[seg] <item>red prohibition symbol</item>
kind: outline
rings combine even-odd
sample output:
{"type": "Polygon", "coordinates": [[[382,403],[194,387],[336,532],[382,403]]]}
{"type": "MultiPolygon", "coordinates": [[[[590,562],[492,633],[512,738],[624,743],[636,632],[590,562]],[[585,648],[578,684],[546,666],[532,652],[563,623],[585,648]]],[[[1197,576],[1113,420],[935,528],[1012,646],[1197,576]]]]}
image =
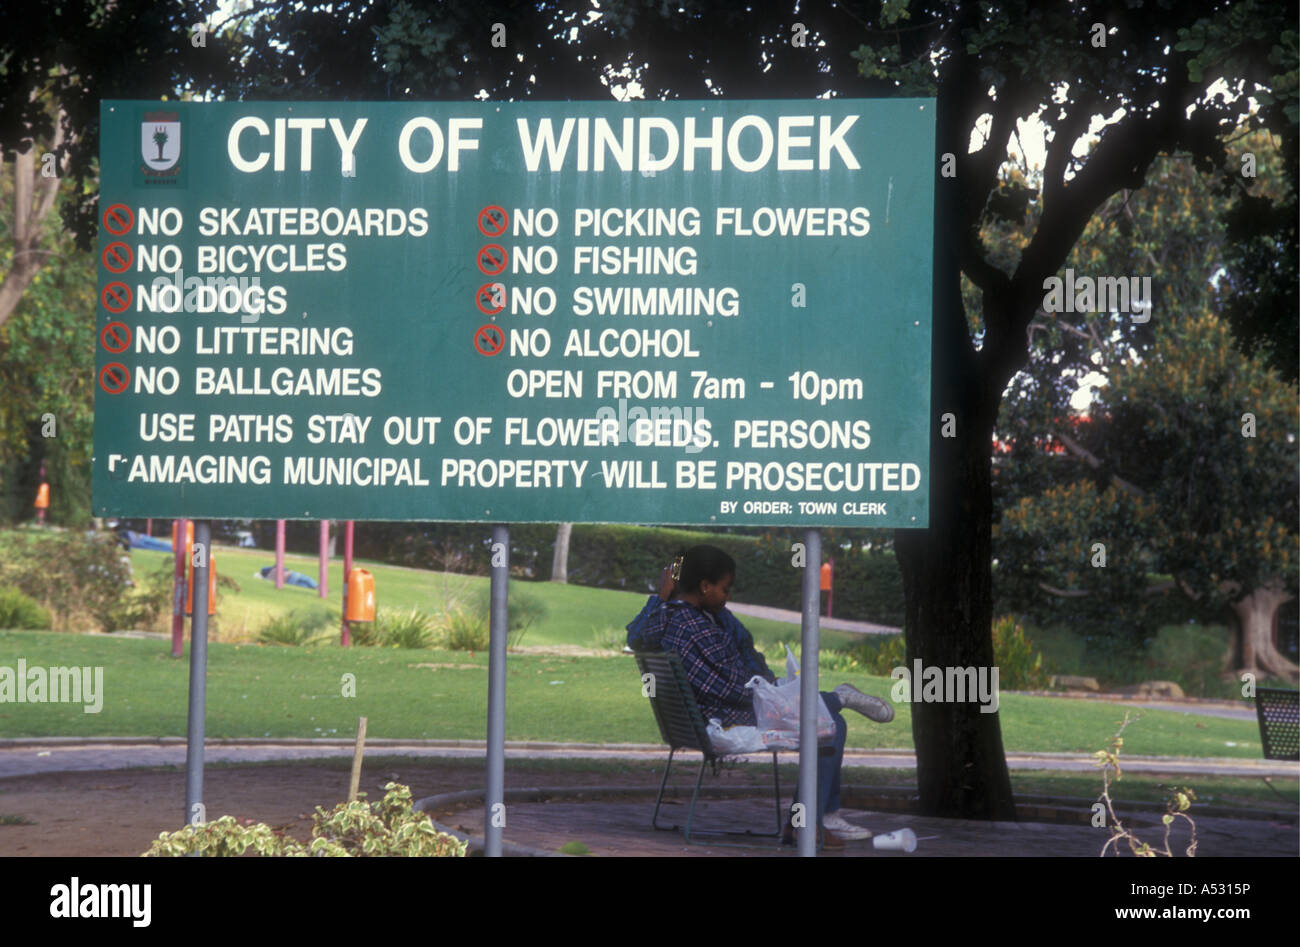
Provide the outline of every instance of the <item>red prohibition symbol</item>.
{"type": "Polygon", "coordinates": [[[505,209],[497,205],[490,205],[482,209],[478,217],[478,227],[485,236],[492,237],[498,237],[505,233],[509,222],[509,216],[505,209]]]}
{"type": "Polygon", "coordinates": [[[132,291],[128,285],[120,281],[110,283],[105,286],[101,294],[101,300],[105,308],[114,313],[122,313],[130,306],[132,299],[132,291]]]}
{"type": "Polygon", "coordinates": [[[114,273],[120,274],[129,269],[133,261],[133,255],[131,249],[126,243],[118,241],[108,245],[103,252],[103,260],[105,267],[114,273]]]}
{"type": "Polygon", "coordinates": [[[109,394],[118,394],[125,390],[130,381],[130,371],[120,363],[109,363],[102,368],[99,374],[99,382],[102,389],[109,394]]]}
{"type": "Polygon", "coordinates": [[[506,269],[508,262],[508,253],[502,246],[495,244],[487,244],[479,252],[477,259],[478,268],[486,275],[493,276],[501,274],[506,269]]]}
{"type": "Polygon", "coordinates": [[[134,223],[134,216],[132,210],[125,204],[120,203],[111,205],[104,213],[103,218],[104,227],[112,234],[119,236],[124,235],[130,232],[134,223]]]}
{"type": "Polygon", "coordinates": [[[130,345],[132,338],[131,329],[125,323],[118,321],[108,323],[101,332],[101,343],[106,350],[115,353],[125,352],[130,345]]]}
{"type": "Polygon", "coordinates": [[[476,304],[482,313],[488,315],[494,315],[502,311],[505,306],[505,289],[502,283],[485,283],[478,290],[476,294],[476,304]]]}
{"type": "Polygon", "coordinates": [[[474,344],[477,351],[484,356],[495,356],[503,349],[505,339],[503,330],[497,326],[486,323],[477,330],[474,339],[474,344]]]}

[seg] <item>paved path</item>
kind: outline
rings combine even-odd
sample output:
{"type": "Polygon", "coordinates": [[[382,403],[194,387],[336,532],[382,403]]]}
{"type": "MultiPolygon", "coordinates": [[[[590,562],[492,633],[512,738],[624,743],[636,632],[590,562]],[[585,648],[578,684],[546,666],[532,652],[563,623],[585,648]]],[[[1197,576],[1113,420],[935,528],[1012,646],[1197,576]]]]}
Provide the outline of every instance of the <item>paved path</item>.
{"type": "MultiPolygon", "coordinates": [[[[146,766],[184,766],[187,755],[184,739],[112,738],[20,738],[0,740],[0,778],[57,772],[107,770],[146,766]]],[[[210,740],[204,745],[206,762],[254,762],[318,758],[349,758],[352,754],[352,741],[210,740]]],[[[1286,776],[1300,778],[1300,764],[1252,759],[1124,757],[1125,771],[1243,776],[1286,776]]],[[[569,744],[507,741],[507,759],[614,759],[661,760],[667,758],[663,746],[650,744],[569,744]]],[[[366,742],[368,756],[393,755],[430,758],[485,758],[484,741],[417,741],[375,740],[366,742]]],[[[1010,769],[1080,772],[1096,772],[1090,753],[1012,753],[1006,757],[1010,769]]],[[[875,768],[916,768],[915,753],[907,750],[849,750],[844,753],[845,766],[875,768]]],[[[782,757],[790,763],[798,760],[791,752],[782,757]]]]}
{"type": "MultiPolygon", "coordinates": [[[[727,603],[727,608],[735,613],[801,625],[802,615],[800,611],[734,602],[727,603]]],[[[901,628],[860,621],[822,617],[819,623],[820,628],[866,634],[897,634],[902,632],[901,628]]]]}
{"type": "MultiPolygon", "coordinates": [[[[580,841],[596,856],[697,856],[717,855],[796,856],[793,848],[778,846],[774,840],[749,849],[686,845],[678,832],[654,831],[649,824],[654,799],[630,800],[556,798],[550,802],[507,801],[507,842],[550,854],[566,843],[580,841]]],[[[900,858],[939,856],[1097,857],[1108,837],[1106,830],[1086,824],[1057,824],[1031,821],[989,822],[925,817],[910,813],[843,808],[841,815],[879,835],[907,827],[919,838],[915,853],[875,850],[872,840],[848,842],[842,852],[822,852],[822,856],[900,858]]],[[[1296,857],[1300,852],[1294,822],[1200,816],[1196,817],[1198,855],[1296,857]]],[[[696,814],[696,828],[773,831],[774,817],[771,799],[702,800],[696,814]]],[[[482,839],[484,811],[480,801],[460,807],[432,811],[438,822],[458,832],[482,839]]],[[[1143,840],[1160,845],[1164,834],[1157,813],[1124,814],[1125,825],[1143,840]]],[[[684,822],[687,798],[667,803],[661,819],[671,824],[684,822]]],[[[1173,853],[1182,855],[1188,840],[1187,827],[1180,822],[1169,835],[1173,853]]],[[[852,803],[851,788],[845,802],[852,803]]]]}

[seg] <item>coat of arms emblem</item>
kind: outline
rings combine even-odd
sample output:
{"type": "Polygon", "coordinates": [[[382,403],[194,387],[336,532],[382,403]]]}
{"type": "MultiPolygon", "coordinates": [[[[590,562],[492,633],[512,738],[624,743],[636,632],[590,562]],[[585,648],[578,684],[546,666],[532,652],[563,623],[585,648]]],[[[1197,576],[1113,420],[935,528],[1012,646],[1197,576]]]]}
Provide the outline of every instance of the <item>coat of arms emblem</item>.
{"type": "Polygon", "coordinates": [[[145,115],[141,125],[141,142],[142,170],[147,177],[163,178],[175,176],[179,170],[178,165],[181,155],[181,125],[178,114],[174,112],[152,112],[145,115]]]}

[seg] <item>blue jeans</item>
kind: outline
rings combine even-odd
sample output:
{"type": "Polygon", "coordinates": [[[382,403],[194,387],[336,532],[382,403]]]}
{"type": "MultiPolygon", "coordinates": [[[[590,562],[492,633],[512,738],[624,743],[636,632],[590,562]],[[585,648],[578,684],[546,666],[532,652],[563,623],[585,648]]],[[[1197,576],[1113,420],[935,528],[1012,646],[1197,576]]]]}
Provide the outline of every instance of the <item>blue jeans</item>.
{"type": "MultiPolygon", "coordinates": [[[[840,784],[842,760],[846,741],[847,726],[841,712],[843,706],[839,696],[831,692],[821,692],[821,696],[825,702],[834,723],[835,733],[832,744],[819,746],[817,763],[818,781],[818,825],[826,813],[837,812],[840,807],[840,784]]],[[[795,802],[800,802],[796,791],[795,802]]]]}

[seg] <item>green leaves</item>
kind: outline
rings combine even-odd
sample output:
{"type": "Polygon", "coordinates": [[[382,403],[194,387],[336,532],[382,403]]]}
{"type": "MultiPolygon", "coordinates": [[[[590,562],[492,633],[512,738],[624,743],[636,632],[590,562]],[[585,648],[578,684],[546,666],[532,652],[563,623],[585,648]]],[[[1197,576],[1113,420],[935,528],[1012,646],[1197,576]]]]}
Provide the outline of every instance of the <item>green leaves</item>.
{"type": "Polygon", "coordinates": [[[217,856],[239,856],[251,847],[262,856],[370,857],[389,856],[465,856],[467,843],[437,830],[425,814],[413,811],[410,789],[403,785],[391,782],[385,786],[386,794],[382,801],[371,803],[361,800],[339,804],[329,813],[318,806],[313,818],[312,839],[306,847],[288,835],[263,823],[240,824],[232,816],[224,816],[213,822],[187,826],[178,832],[160,834],[145,856],[178,856],[196,852],[217,856]]]}

